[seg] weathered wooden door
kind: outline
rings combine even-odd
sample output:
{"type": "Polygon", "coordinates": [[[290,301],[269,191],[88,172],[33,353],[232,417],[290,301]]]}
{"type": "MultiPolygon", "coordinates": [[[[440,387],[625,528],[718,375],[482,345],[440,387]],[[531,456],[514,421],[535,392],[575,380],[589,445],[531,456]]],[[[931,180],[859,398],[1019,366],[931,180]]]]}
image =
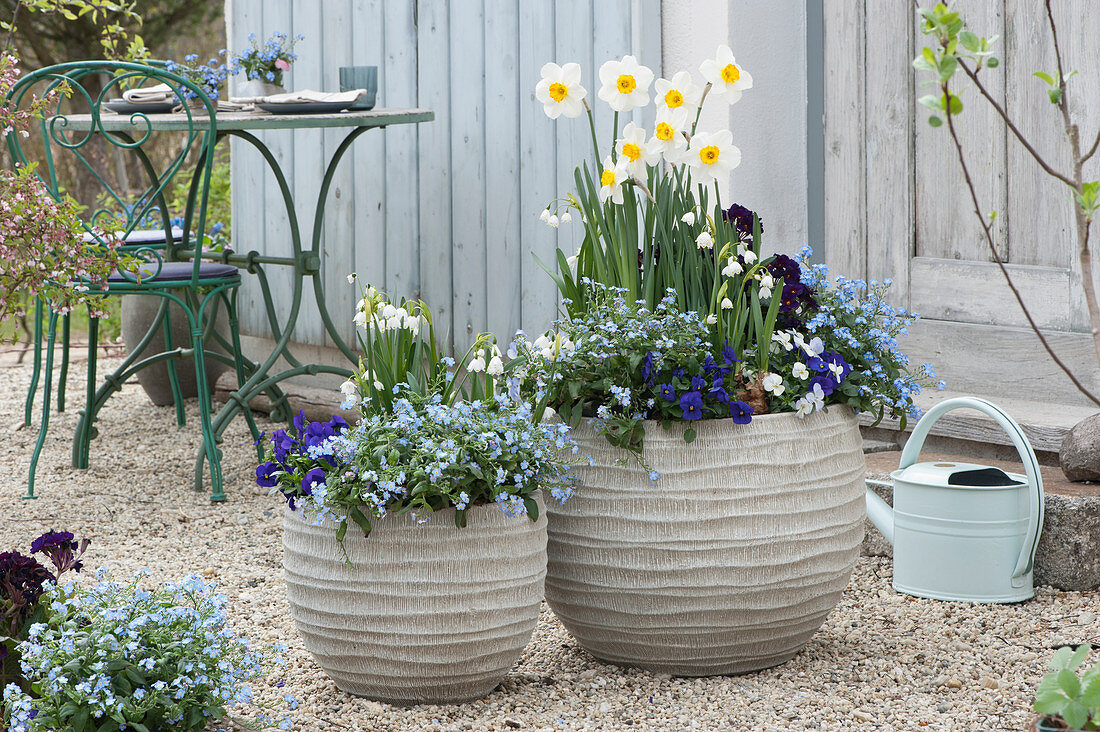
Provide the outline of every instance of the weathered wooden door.
{"type": "MultiPolygon", "coordinates": [[[[289,88],[336,89],[341,65],[378,65],[381,107],[427,107],[435,112],[435,122],[366,133],[354,145],[335,178],[324,221],[323,264],[329,309],[346,339],[354,335],[351,319],[358,296],[344,278],[351,271],[395,296],[422,297],[433,307],[438,327],[462,347],[478,332],[490,330],[506,340],[520,326],[533,330],[546,327],[556,313],[556,289],[532,255],[551,263],[556,246],[573,247],[574,228],[554,230],[539,222],[539,212],[558,195],[572,189],[572,168],[588,153],[589,135],[583,119],[550,121],[532,95],[543,63],[580,62],[586,88],[595,96],[595,68],[606,59],[631,53],[656,70],[660,70],[660,0],[230,0],[227,4],[231,53],[244,47],[251,32],[262,40],[275,31],[305,35],[296,48],[299,57],[287,79],[289,88]]],[[[239,251],[285,252],[289,224],[274,181],[255,152],[236,143],[233,152],[234,245],[239,251]]],[[[312,209],[326,161],[345,133],[337,130],[265,133],[265,140],[289,173],[300,212],[312,209]]],[[[250,281],[242,297],[242,329],[257,336],[267,333],[259,292],[250,281]]],[[[294,340],[325,346],[320,321],[307,302],[294,340]]],[[[289,293],[289,273],[273,273],[275,292],[289,293]]],[[[313,222],[308,214],[298,221],[304,236],[312,231],[313,222]]],[[[610,135],[610,119],[599,118],[598,125],[610,135]]]]}
{"type": "MultiPolygon", "coordinates": [[[[910,64],[928,39],[919,32],[912,3],[871,0],[825,0],[826,186],[826,259],[835,274],[894,281],[895,302],[923,316],[905,344],[916,360],[933,362],[952,390],[1067,402],[1084,400],[1042,349],[1000,273],[979,225],[946,127],[935,129],[927,124],[927,110],[916,103],[928,75],[915,72],[910,64]]],[[[1087,336],[1088,322],[1074,250],[1074,228],[1067,188],[1045,175],[973,88],[960,87],[965,109],[957,123],[983,212],[996,211],[995,243],[1028,307],[1059,353],[1089,382],[1097,369],[1087,336]]],[[[959,6],[972,29],[983,36],[997,36],[998,68],[981,72],[989,91],[1052,164],[1068,169],[1060,116],[1047,99],[1044,85],[1031,72],[1054,68],[1051,39],[1039,4],[1028,0],[980,0],[959,6]]],[[[1100,19],[1083,0],[1055,2],[1064,54],[1083,73],[1073,80],[1074,111],[1085,121],[1083,135],[1090,141],[1100,123],[1100,69],[1094,68],[1100,19]]]]}

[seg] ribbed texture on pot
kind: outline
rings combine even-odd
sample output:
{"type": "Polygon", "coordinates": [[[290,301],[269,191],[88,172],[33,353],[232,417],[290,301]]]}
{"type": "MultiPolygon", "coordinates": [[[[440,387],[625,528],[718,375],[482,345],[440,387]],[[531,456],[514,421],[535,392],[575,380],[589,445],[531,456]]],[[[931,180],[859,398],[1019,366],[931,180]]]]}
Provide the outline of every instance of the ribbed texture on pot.
{"type": "Polygon", "coordinates": [[[834,406],[803,419],[789,413],[757,417],[748,425],[734,425],[729,419],[696,422],[697,440],[685,445],[679,425],[667,432],[656,422],[646,422],[645,460],[661,476],[655,485],[633,456],[620,466],[615,461],[629,456],[583,425],[574,436],[595,465],[576,468],[584,484],[566,504],[550,506],[546,600],[568,630],[593,655],[605,661],[688,677],[750,672],[787,661],[810,639],[840,598],[856,561],[863,535],[865,464],[857,421],[850,409],[834,406]]]}
{"type": "Polygon", "coordinates": [[[520,655],[536,626],[543,589],[546,561],[546,519],[541,495],[537,495],[541,515],[536,523],[525,516],[508,518],[495,505],[474,507],[467,512],[468,525],[460,530],[454,526],[453,509],[435,514],[430,522],[418,525],[410,516],[391,516],[372,522],[373,532],[366,539],[354,524],[349,527],[344,544],[351,566],[345,560],[331,522],[315,527],[287,510],[284,520],[284,567],[291,613],[309,652],[342,691],[396,704],[459,702],[483,697],[493,690],[520,655]]]}

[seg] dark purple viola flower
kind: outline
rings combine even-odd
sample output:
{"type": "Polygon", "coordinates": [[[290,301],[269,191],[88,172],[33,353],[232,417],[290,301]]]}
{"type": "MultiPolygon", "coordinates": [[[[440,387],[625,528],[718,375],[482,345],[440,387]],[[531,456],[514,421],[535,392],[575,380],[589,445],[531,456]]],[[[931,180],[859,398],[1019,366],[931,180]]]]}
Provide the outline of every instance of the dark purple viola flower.
{"type": "Polygon", "coordinates": [[[287,456],[292,452],[296,452],[299,442],[285,430],[279,429],[273,433],[272,438],[273,447],[275,456],[278,462],[285,465],[287,456]]]}
{"type": "Polygon", "coordinates": [[[14,552],[0,553],[0,617],[8,624],[2,628],[5,635],[14,637],[33,610],[44,590],[44,584],[53,578],[50,572],[33,558],[14,552]]]}
{"type": "Polygon", "coordinates": [[[280,492],[284,497],[287,501],[289,509],[292,511],[296,511],[295,494],[284,489],[280,489],[280,492]]]}
{"type": "MultiPolygon", "coordinates": [[[[747,208],[738,204],[734,204],[722,212],[723,219],[731,224],[737,231],[741,239],[748,239],[752,237],[753,233],[753,228],[754,212],[747,208]]],[[[762,221],[760,221],[760,230],[762,234],[764,230],[762,221]]]]}
{"type": "Polygon", "coordinates": [[[318,445],[326,439],[335,435],[335,432],[330,423],[316,422],[312,422],[306,428],[302,440],[305,447],[313,447],[318,445]]]}
{"type": "Polygon", "coordinates": [[[334,433],[338,433],[349,428],[349,424],[339,415],[334,415],[328,424],[332,429],[334,433]]]}
{"type": "Polygon", "coordinates": [[[802,303],[802,295],[808,289],[800,283],[789,284],[784,286],[782,291],[780,309],[783,312],[789,312],[797,309],[802,303]]]}
{"type": "Polygon", "coordinates": [[[767,266],[768,272],[777,280],[782,279],[788,284],[793,284],[800,283],[801,277],[801,269],[799,264],[794,260],[788,256],[783,254],[776,254],[767,266]]]}
{"type": "Polygon", "coordinates": [[[312,495],[314,487],[320,483],[324,483],[326,479],[323,468],[313,468],[305,474],[301,482],[301,489],[305,495],[312,495]]]}
{"type": "Polygon", "coordinates": [[[753,408],[748,404],[742,401],[732,401],[729,405],[731,419],[734,423],[743,425],[750,423],[754,412],[753,408]]]}
{"type": "Polygon", "coordinates": [[[739,360],[734,349],[728,345],[724,345],[722,352],[722,355],[726,365],[731,366],[739,360]]]}
{"type": "Polygon", "coordinates": [[[709,374],[716,370],[718,367],[712,355],[708,353],[702,366],[705,373],[709,374]]]}
{"type": "Polygon", "coordinates": [[[724,404],[729,404],[729,396],[724,386],[722,386],[720,381],[716,381],[714,385],[709,392],[710,395],[714,397],[720,402],[724,404]]]}
{"type": "Polygon", "coordinates": [[[305,429],[308,422],[303,410],[300,410],[298,414],[293,417],[293,422],[297,435],[300,437],[305,429]]]}
{"type": "Polygon", "coordinates": [[[700,391],[706,387],[706,379],[701,375],[696,375],[691,378],[691,387],[693,390],[700,391]]]}
{"type": "Polygon", "coordinates": [[[652,352],[647,352],[647,353],[641,364],[641,374],[645,383],[651,383],[653,372],[654,361],[652,352]]]}
{"type": "Polygon", "coordinates": [[[828,351],[821,354],[821,358],[828,364],[839,366],[842,370],[838,382],[843,382],[851,371],[851,367],[839,353],[828,351]]]}
{"type": "Polygon", "coordinates": [[[686,421],[693,421],[701,419],[704,411],[702,397],[701,393],[697,391],[691,391],[685,393],[680,399],[679,403],[682,411],[682,419],[686,421]]]}
{"type": "Polygon", "coordinates": [[[71,532],[64,531],[58,532],[52,530],[43,534],[34,540],[31,545],[31,554],[42,553],[48,557],[55,568],[55,579],[70,570],[79,572],[84,567],[80,559],[90,543],[90,539],[83,539],[78,543],[71,532]]]}
{"type": "Polygon", "coordinates": [[[815,356],[807,359],[806,364],[811,370],[821,373],[827,370],[828,366],[822,358],[815,356]]]}
{"type": "Polygon", "coordinates": [[[282,466],[275,462],[265,462],[256,467],[256,482],[258,486],[271,488],[279,484],[279,480],[276,474],[281,471],[282,466]]]}
{"type": "Polygon", "coordinates": [[[258,437],[253,443],[253,446],[259,446],[260,443],[264,441],[266,435],[266,431],[262,431],[258,437]]]}
{"type": "Polygon", "coordinates": [[[673,384],[668,383],[660,385],[660,395],[668,401],[675,401],[677,397],[673,384]]]}
{"type": "Polygon", "coordinates": [[[832,394],[838,383],[830,376],[822,375],[820,376],[816,376],[810,379],[808,385],[809,390],[813,390],[815,385],[820,385],[823,393],[827,396],[832,394]]]}
{"type": "Polygon", "coordinates": [[[672,376],[676,378],[683,378],[685,373],[683,368],[677,368],[672,371],[672,376]]]}

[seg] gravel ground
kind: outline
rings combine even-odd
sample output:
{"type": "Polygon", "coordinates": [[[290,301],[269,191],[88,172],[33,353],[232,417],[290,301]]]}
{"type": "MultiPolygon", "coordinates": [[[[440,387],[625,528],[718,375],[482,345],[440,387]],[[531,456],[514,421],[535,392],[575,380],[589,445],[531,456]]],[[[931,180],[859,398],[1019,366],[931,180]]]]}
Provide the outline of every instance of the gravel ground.
{"type": "MultiPolygon", "coordinates": [[[[843,600],[805,650],[782,667],[742,677],[680,679],[602,665],[578,646],[546,608],[526,653],[497,690],[485,700],[454,707],[425,706],[400,708],[352,697],[337,690],[303,649],[290,619],[281,574],[280,504],[252,484],[254,457],[244,421],[237,419],[226,434],[224,467],[230,501],[218,506],[190,488],[193,462],[198,446],[197,403],[188,406],[189,428],[176,430],[171,408],[153,408],[137,385],[128,385],[103,409],[88,471],[69,467],[69,447],[76,413],[55,416],[38,474],[38,501],[20,500],[36,429],[21,429],[23,396],[29,382],[29,367],[0,364],[0,427],[9,438],[0,443],[0,472],[9,476],[0,500],[0,549],[23,548],[40,532],[56,526],[94,539],[86,559],[121,576],[147,566],[158,581],[198,572],[217,581],[228,596],[236,630],[255,641],[287,643],[290,663],[282,678],[302,703],[294,713],[298,730],[683,730],[850,730],[1022,730],[1027,726],[1032,693],[1055,643],[1100,642],[1099,593],[1068,593],[1039,588],[1036,599],[1022,605],[982,606],[913,599],[890,590],[891,561],[862,558],[843,600]]],[[[257,692],[262,699],[279,700],[284,692],[266,684],[257,692]]],[[[82,364],[76,363],[72,384],[82,384],[82,364]]]]}

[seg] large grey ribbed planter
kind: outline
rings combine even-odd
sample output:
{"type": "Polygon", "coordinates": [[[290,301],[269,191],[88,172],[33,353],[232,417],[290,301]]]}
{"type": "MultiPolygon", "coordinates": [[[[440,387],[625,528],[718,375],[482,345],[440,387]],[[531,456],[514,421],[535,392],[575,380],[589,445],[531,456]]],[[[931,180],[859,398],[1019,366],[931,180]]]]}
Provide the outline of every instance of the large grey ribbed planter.
{"type": "Polygon", "coordinates": [[[836,405],[802,420],[792,413],[758,416],[748,425],[735,425],[729,420],[696,421],[697,440],[685,445],[680,425],[667,432],[656,422],[646,422],[645,461],[661,475],[655,485],[633,457],[619,465],[615,461],[628,456],[582,425],[573,434],[595,465],[575,468],[584,483],[566,505],[550,505],[546,601],[580,644],[600,660],[684,677],[744,673],[777,665],[791,658],[810,639],[839,600],[858,557],[864,529],[864,460],[857,420],[850,409],[836,405]]]}
{"type": "Polygon", "coordinates": [[[309,652],[342,691],[394,704],[461,702],[483,697],[495,688],[521,654],[536,625],[542,598],[546,561],[546,521],[541,494],[536,494],[541,516],[535,523],[525,516],[507,518],[496,505],[472,507],[467,513],[468,526],[456,529],[452,509],[435,514],[431,521],[419,525],[407,514],[374,521],[372,533],[365,539],[355,525],[349,527],[344,543],[349,565],[336,539],[331,520],[317,527],[288,510],[284,518],[284,568],[291,614],[309,652]]]}

